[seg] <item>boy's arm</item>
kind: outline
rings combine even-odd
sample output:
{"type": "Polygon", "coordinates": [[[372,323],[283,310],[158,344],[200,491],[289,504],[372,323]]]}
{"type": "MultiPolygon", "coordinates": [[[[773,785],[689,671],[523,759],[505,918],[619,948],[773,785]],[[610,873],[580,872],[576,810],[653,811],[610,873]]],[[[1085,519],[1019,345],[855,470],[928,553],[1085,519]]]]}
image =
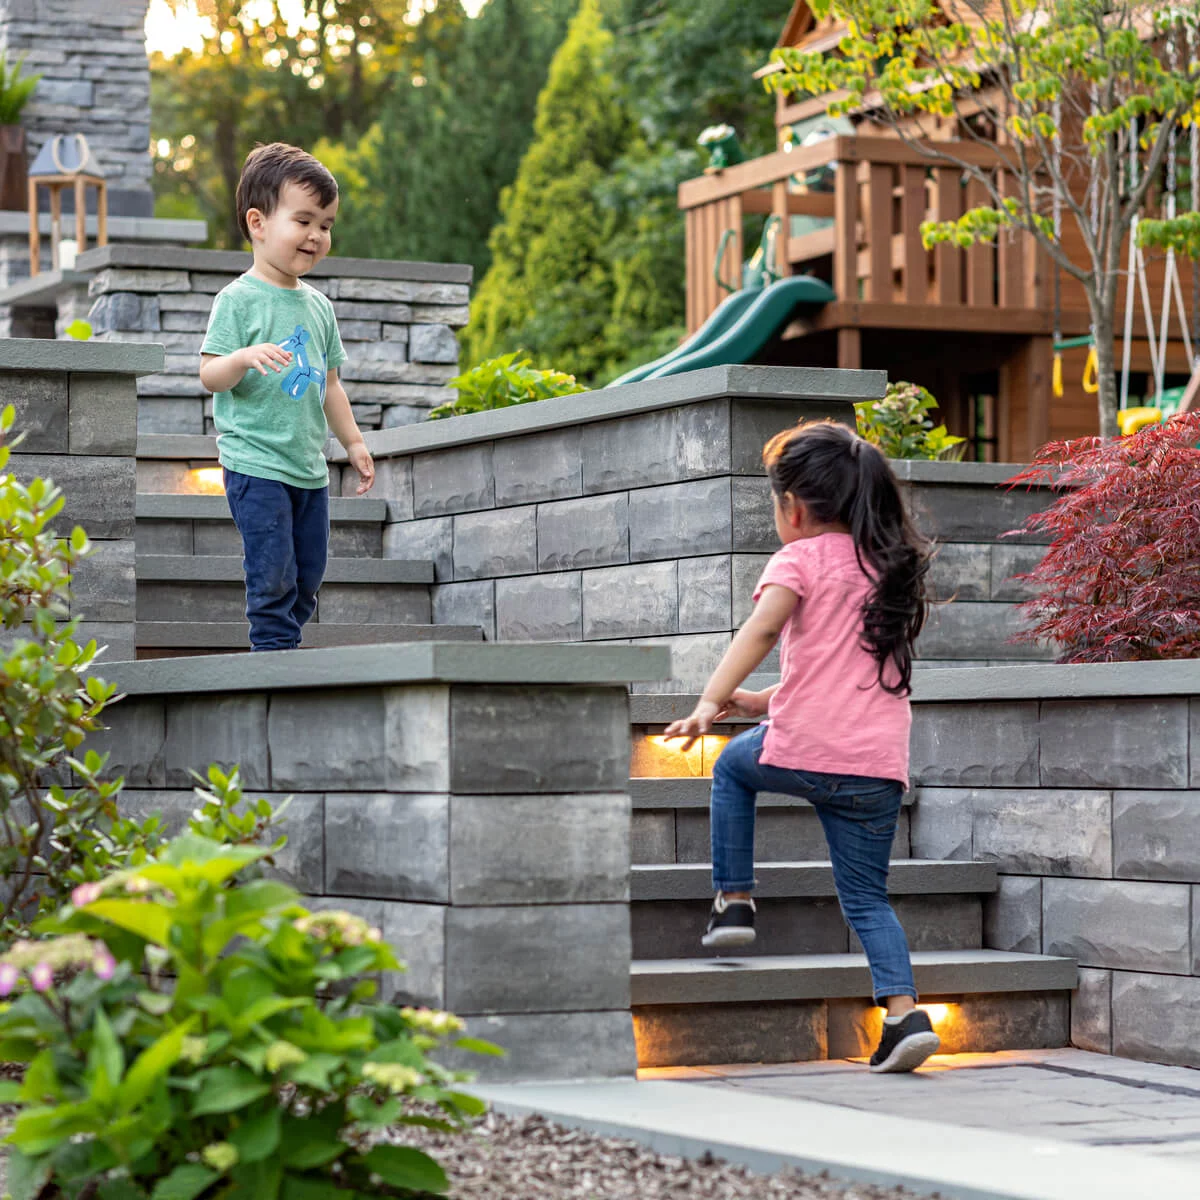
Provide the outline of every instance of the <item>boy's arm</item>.
{"type": "Polygon", "coordinates": [[[242,348],[226,355],[201,354],[200,380],[207,390],[213,393],[228,391],[238,384],[249,370],[255,369],[265,376],[268,366],[277,373],[291,362],[292,354],[272,342],[242,348]]]}
{"type": "Polygon", "coordinates": [[[353,415],[349,399],[341,382],[336,369],[330,369],[327,374],[326,391],[324,410],[330,430],[347,452],[351,466],[359,473],[360,480],[355,493],[362,496],[373,485],[375,472],[373,461],[353,415]]]}

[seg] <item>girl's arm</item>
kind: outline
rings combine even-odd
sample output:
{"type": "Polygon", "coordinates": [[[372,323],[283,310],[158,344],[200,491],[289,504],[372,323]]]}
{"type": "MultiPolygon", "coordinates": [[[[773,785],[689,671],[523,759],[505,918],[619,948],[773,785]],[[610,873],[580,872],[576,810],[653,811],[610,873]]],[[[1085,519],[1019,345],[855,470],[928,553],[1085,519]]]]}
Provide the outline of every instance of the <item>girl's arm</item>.
{"type": "Polygon", "coordinates": [[[765,588],[750,617],[738,632],[709,681],[692,714],[671,724],[665,731],[664,737],[695,738],[709,731],[714,721],[726,707],[740,685],[762,662],[776,643],[782,630],[792,615],[799,600],[798,595],[786,587],[768,584],[765,588]]]}

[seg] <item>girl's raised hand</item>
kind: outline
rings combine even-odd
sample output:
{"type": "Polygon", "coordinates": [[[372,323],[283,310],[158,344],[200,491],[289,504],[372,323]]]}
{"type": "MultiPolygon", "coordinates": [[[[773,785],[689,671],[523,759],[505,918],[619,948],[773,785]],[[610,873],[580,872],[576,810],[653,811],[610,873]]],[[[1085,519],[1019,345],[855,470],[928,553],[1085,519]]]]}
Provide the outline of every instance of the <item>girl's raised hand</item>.
{"type": "Polygon", "coordinates": [[[688,750],[700,736],[709,732],[714,722],[727,712],[727,705],[719,705],[714,702],[701,699],[689,716],[671,723],[664,732],[663,739],[686,739],[684,751],[688,750]]]}

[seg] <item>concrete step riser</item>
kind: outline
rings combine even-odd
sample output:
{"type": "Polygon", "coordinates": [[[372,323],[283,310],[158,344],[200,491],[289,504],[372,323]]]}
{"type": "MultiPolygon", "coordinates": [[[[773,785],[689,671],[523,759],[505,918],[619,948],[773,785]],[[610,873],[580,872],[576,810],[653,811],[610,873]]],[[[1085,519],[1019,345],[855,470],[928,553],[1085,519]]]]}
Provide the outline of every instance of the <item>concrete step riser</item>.
{"type": "MultiPolygon", "coordinates": [[[[701,863],[711,862],[711,843],[709,815],[705,808],[636,809],[632,815],[632,860],[634,864],[701,863]]],[[[755,856],[757,862],[772,862],[824,860],[828,859],[828,848],[818,816],[811,807],[763,807],[757,812],[755,834],[755,856]]],[[[907,808],[901,811],[892,850],[892,858],[905,858],[910,856],[909,812],[907,808]]]]}
{"type": "MultiPolygon", "coordinates": [[[[708,900],[664,901],[642,901],[631,904],[631,927],[634,959],[721,957],[738,958],[802,954],[862,953],[862,946],[843,920],[836,898],[807,898],[765,899],[758,904],[754,945],[718,956],[699,945],[710,907],[708,900]]],[[[982,905],[978,895],[900,895],[891,900],[914,952],[982,948],[982,905]]]]}
{"type": "MultiPolygon", "coordinates": [[[[243,552],[240,536],[231,520],[184,520],[138,519],[135,526],[136,550],[139,555],[239,555],[243,552]]],[[[333,522],[330,527],[329,550],[330,557],[363,557],[380,558],[382,554],[382,526],[377,523],[333,522]]]]}
{"type": "MultiPolygon", "coordinates": [[[[864,999],[843,999],[722,1004],[634,1006],[634,1025],[639,1067],[696,1066],[742,1063],[778,1063],[869,1056],[878,1042],[883,1011],[864,999]]],[[[1070,991],[1062,991],[985,993],[952,996],[946,1012],[934,1016],[944,1054],[1066,1047],[1070,1041],[1070,991]]],[[[923,994],[921,1004],[936,1004],[941,997],[923,994]]]]}
{"type": "MultiPolygon", "coordinates": [[[[340,623],[383,624],[430,624],[433,618],[428,586],[420,584],[391,584],[381,585],[337,583],[324,585],[320,592],[318,613],[314,619],[340,623]]],[[[220,622],[242,620],[245,609],[245,591],[242,583],[186,581],[138,581],[136,614],[139,621],[169,621],[220,622]]]]}

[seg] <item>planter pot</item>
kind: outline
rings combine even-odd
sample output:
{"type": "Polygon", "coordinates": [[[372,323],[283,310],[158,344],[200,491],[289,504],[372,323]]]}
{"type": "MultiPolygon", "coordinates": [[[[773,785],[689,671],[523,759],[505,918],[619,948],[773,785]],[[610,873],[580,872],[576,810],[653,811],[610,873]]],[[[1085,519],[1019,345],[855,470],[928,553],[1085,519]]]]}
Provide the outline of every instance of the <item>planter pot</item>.
{"type": "Polygon", "coordinates": [[[0,209],[25,211],[28,203],[27,188],[27,170],[28,166],[25,129],[20,125],[0,125],[0,209]]]}

